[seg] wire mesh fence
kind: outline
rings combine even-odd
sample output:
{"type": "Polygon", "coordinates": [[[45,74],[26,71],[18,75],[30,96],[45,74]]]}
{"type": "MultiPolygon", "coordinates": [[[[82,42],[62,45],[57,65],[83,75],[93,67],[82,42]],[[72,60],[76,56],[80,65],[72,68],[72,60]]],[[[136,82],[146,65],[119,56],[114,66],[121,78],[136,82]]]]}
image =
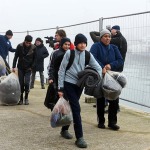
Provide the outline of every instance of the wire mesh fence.
{"type": "Polygon", "coordinates": [[[121,98],[125,100],[145,106],[150,108],[150,100],[149,102],[150,96],[150,68],[149,64],[150,60],[150,34],[149,36],[150,30],[150,21],[149,23],[150,17],[150,12],[146,12],[148,13],[142,13],[123,16],[107,18],[103,18],[103,28],[107,25],[111,25],[112,26],[117,24],[120,25],[121,29],[121,33],[123,34],[126,39],[128,44],[128,48],[126,56],[125,64],[124,73],[127,77],[128,81],[128,83],[126,87],[123,91],[121,95],[121,98]]]}
{"type": "MultiPolygon", "coordinates": [[[[114,25],[119,25],[121,28],[121,32],[126,39],[128,44],[128,48],[126,56],[124,69],[123,73],[127,76],[128,82],[126,88],[122,91],[121,98],[122,99],[138,104],[145,106],[150,108],[150,68],[149,64],[150,60],[150,34],[149,36],[150,30],[150,11],[146,12],[139,13],[121,16],[118,16],[106,18],[100,18],[100,19],[89,22],[82,23],[78,24],[65,26],[61,27],[58,26],[54,28],[36,30],[20,32],[15,32],[13,37],[12,42],[13,47],[16,47],[19,43],[23,42],[26,35],[29,34],[33,36],[33,43],[37,37],[41,37],[44,41],[44,44],[46,39],[43,38],[46,36],[54,36],[57,29],[63,29],[65,30],[67,35],[71,40],[73,43],[76,34],[81,33],[85,35],[87,37],[88,41],[87,50],[90,50],[90,48],[93,43],[92,38],[91,40],[89,32],[94,31],[98,31],[102,28],[105,29],[107,25],[113,26],[114,25]]],[[[44,74],[47,79],[47,67],[49,62],[49,58],[45,58],[45,70],[44,74]]],[[[14,54],[10,53],[9,61],[10,65],[11,66],[13,59],[14,54]]],[[[50,55],[52,51],[54,50],[47,45],[49,44],[45,44],[49,52],[50,55]]],[[[1,31],[0,34],[2,33],[1,31]]]]}

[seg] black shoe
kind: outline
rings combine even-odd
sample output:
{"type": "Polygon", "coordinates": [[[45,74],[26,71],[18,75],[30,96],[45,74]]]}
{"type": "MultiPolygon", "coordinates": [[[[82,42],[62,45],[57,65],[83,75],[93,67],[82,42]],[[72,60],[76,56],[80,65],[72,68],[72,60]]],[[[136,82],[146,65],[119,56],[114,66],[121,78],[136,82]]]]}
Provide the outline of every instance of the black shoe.
{"type": "Polygon", "coordinates": [[[93,105],[93,107],[96,107],[96,105],[93,105]]]}
{"type": "Polygon", "coordinates": [[[117,111],[118,114],[120,111],[120,107],[117,111]]]}
{"type": "Polygon", "coordinates": [[[25,99],[25,101],[24,105],[29,105],[29,100],[27,99],[25,99]]]}
{"type": "Polygon", "coordinates": [[[45,86],[41,86],[41,89],[45,89],[45,86]]]}
{"type": "Polygon", "coordinates": [[[105,125],[103,124],[98,124],[98,128],[105,129],[105,125]]]}
{"type": "Polygon", "coordinates": [[[66,131],[62,131],[60,132],[61,136],[65,138],[66,139],[72,139],[74,137],[67,131],[69,130],[64,130],[66,131]]]}
{"type": "Polygon", "coordinates": [[[87,143],[84,141],[83,137],[80,138],[75,141],[75,144],[78,146],[76,147],[83,148],[87,148],[87,143]]]}
{"type": "Polygon", "coordinates": [[[35,87],[32,85],[31,84],[30,89],[33,89],[35,87]]]}
{"type": "Polygon", "coordinates": [[[114,124],[110,124],[107,126],[113,130],[119,130],[120,128],[118,125],[114,124]]]}
{"type": "Polygon", "coordinates": [[[23,100],[20,100],[18,103],[18,105],[23,105],[23,100]]]}

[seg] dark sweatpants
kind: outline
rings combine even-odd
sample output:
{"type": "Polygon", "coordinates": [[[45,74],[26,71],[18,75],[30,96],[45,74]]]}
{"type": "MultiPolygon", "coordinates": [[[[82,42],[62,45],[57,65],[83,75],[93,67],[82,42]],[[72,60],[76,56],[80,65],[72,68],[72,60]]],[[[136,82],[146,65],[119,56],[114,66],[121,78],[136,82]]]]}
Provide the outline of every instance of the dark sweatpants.
{"type": "MultiPolygon", "coordinates": [[[[31,86],[34,86],[35,79],[36,71],[33,70],[32,72],[31,81],[31,86]]],[[[43,71],[39,71],[40,76],[41,86],[44,86],[44,76],[43,71]]]]}
{"type": "Polygon", "coordinates": [[[18,75],[20,84],[21,92],[22,93],[24,93],[25,90],[25,93],[29,93],[30,87],[30,81],[31,71],[29,70],[27,71],[18,69],[18,75]]]}
{"type": "MultiPolygon", "coordinates": [[[[81,137],[83,137],[83,133],[80,112],[81,111],[79,101],[81,94],[83,89],[79,88],[77,85],[66,82],[64,82],[64,92],[65,96],[69,102],[72,110],[73,117],[74,127],[75,135],[77,139],[81,137]]],[[[68,130],[69,126],[64,126],[63,128],[62,126],[62,131],[67,130],[68,130]]]]}
{"type": "MultiPolygon", "coordinates": [[[[116,100],[108,100],[109,104],[108,111],[108,124],[117,124],[117,115],[118,101],[116,100]]],[[[105,122],[104,112],[105,108],[105,98],[103,97],[98,99],[97,100],[97,109],[98,123],[100,124],[104,124],[105,122]]]]}

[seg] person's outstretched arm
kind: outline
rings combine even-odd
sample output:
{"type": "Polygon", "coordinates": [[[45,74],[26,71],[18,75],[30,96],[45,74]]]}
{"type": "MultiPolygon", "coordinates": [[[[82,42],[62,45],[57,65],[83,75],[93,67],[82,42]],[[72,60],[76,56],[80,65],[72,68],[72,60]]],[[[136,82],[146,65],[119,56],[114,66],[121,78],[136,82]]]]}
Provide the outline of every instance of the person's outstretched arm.
{"type": "Polygon", "coordinates": [[[100,32],[92,31],[91,33],[90,31],[90,35],[94,43],[101,41],[100,40],[100,32]]]}

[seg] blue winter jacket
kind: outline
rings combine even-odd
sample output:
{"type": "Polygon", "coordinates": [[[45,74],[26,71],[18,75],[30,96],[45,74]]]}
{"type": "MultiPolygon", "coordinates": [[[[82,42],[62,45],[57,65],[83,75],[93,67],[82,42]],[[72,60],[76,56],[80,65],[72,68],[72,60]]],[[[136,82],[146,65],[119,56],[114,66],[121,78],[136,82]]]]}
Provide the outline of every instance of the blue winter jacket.
{"type": "Polygon", "coordinates": [[[98,42],[94,44],[93,44],[90,50],[90,51],[93,55],[102,68],[104,68],[105,65],[110,64],[112,72],[113,71],[117,71],[118,68],[122,66],[123,66],[123,64],[124,62],[122,57],[117,46],[116,46],[112,44],[107,45],[109,46],[104,45],[102,42],[98,42]]]}
{"type": "Polygon", "coordinates": [[[7,59],[6,58],[8,55],[8,51],[15,52],[16,50],[12,48],[11,43],[7,37],[3,35],[0,35],[0,55],[3,59],[7,59]]]}

